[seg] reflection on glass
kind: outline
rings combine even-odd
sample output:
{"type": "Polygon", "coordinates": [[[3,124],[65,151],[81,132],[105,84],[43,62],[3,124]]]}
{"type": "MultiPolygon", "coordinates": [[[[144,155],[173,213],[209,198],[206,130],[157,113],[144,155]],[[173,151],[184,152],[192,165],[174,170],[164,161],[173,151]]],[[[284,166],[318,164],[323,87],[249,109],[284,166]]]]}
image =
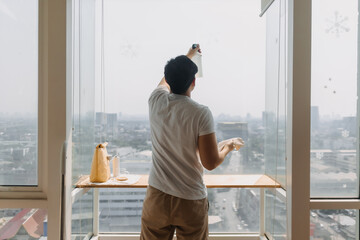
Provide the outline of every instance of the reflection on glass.
{"type": "Polygon", "coordinates": [[[26,1],[18,0],[2,0],[0,6],[0,94],[1,98],[0,105],[0,185],[38,185],[38,174],[37,170],[38,160],[38,116],[38,9],[38,0],[32,0],[26,1]]]}
{"type": "MultiPolygon", "coordinates": [[[[74,16],[74,56],[73,69],[74,73],[73,77],[73,118],[72,141],[72,169],[73,185],[81,175],[86,175],[90,173],[92,158],[96,144],[95,141],[95,108],[94,104],[95,100],[95,73],[94,69],[95,63],[95,47],[94,40],[95,32],[94,28],[95,20],[95,0],[81,0],[73,2],[74,16]]],[[[76,201],[72,206],[72,227],[71,231],[72,239],[83,239],[87,234],[93,230],[93,191],[90,190],[76,201]]]]}
{"type": "Polygon", "coordinates": [[[84,239],[85,236],[90,232],[92,232],[93,228],[93,190],[89,190],[87,193],[80,197],[77,201],[73,203],[72,208],[72,214],[71,218],[72,222],[71,224],[72,230],[72,239],[84,239]]]}
{"type": "Polygon", "coordinates": [[[0,239],[42,239],[47,237],[47,210],[43,209],[38,209],[25,208],[21,209],[0,209],[0,239]]]}
{"type": "Polygon", "coordinates": [[[358,230],[356,220],[358,216],[358,210],[349,209],[335,210],[323,210],[312,210],[310,213],[310,239],[323,240],[353,240],[358,239],[357,234],[358,230]]]}
{"type": "MultiPolygon", "coordinates": [[[[286,69],[286,31],[286,9],[285,1],[280,0],[273,3],[266,13],[267,23],[266,54],[266,102],[264,115],[265,123],[265,173],[285,187],[286,185],[286,167],[285,163],[286,153],[286,69]]],[[[286,197],[284,192],[282,198],[278,189],[267,189],[265,192],[265,232],[276,239],[286,239],[286,197]]]]}
{"type": "Polygon", "coordinates": [[[358,0],[343,1],[337,0],[314,0],[312,4],[312,78],[311,137],[311,197],[358,197],[358,158],[357,147],[358,143],[357,80],[358,65],[357,61],[358,27],[358,0]]]}
{"type": "Polygon", "coordinates": [[[273,189],[265,190],[265,232],[270,235],[275,239],[286,240],[287,229],[286,216],[286,206],[285,197],[282,197],[282,193],[277,190],[273,189]]]}
{"type": "Polygon", "coordinates": [[[79,176],[89,174],[90,172],[92,158],[96,144],[95,139],[95,73],[94,69],[95,63],[95,48],[94,39],[95,33],[94,29],[95,19],[95,0],[76,1],[74,7],[77,17],[74,18],[75,27],[74,36],[74,66],[73,95],[73,126],[72,139],[73,147],[72,151],[73,175],[73,184],[77,181],[79,176]]]}
{"type": "Polygon", "coordinates": [[[285,14],[281,14],[285,11],[284,1],[275,1],[266,13],[267,21],[267,45],[266,52],[266,103],[264,115],[265,123],[265,173],[285,186],[285,181],[286,127],[286,86],[285,55],[286,40],[285,35],[285,14]]]}
{"type": "Polygon", "coordinates": [[[121,189],[100,189],[100,203],[99,224],[99,228],[100,232],[134,232],[139,233],[141,228],[141,218],[143,202],[146,193],[146,189],[138,189],[125,188],[121,189]]]}

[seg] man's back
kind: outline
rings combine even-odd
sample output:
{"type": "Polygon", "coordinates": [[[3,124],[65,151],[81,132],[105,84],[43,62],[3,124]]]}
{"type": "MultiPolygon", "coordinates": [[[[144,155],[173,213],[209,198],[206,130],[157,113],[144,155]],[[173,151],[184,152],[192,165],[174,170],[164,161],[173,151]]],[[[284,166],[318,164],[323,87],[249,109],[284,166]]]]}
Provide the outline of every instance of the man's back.
{"type": "Polygon", "coordinates": [[[183,199],[194,200],[202,199],[206,197],[206,189],[202,178],[203,168],[198,156],[198,136],[214,133],[214,125],[212,115],[208,108],[195,102],[190,98],[184,95],[169,93],[169,90],[164,86],[159,86],[151,95],[149,99],[149,105],[152,145],[153,143],[153,165],[150,173],[149,184],[163,192],[183,199]]]}
{"type": "Polygon", "coordinates": [[[151,131],[151,138],[153,146],[153,164],[150,174],[148,187],[142,210],[141,240],[165,240],[172,239],[175,229],[178,240],[191,239],[204,240],[208,239],[208,210],[209,206],[206,196],[206,189],[202,180],[203,167],[209,170],[214,169],[224,161],[226,155],[235,148],[239,149],[244,144],[240,138],[227,140],[219,150],[216,140],[213,118],[209,109],[191,100],[191,93],[195,87],[195,75],[198,71],[197,66],[190,60],[195,53],[200,50],[199,44],[189,50],[188,55],[182,55],[170,60],[166,65],[164,71],[165,76],[151,95],[149,99],[149,107],[151,131]]]}

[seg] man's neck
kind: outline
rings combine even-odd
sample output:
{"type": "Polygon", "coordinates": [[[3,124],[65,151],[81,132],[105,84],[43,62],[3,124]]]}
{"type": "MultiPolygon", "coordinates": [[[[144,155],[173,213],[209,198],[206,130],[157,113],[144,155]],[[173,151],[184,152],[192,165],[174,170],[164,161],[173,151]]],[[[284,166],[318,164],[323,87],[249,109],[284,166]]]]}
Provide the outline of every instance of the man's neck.
{"type": "MultiPolygon", "coordinates": [[[[182,94],[177,94],[179,95],[186,96],[190,98],[191,98],[191,91],[188,91],[182,94]]],[[[171,91],[170,89],[170,93],[174,93],[171,91]]]]}
{"type": "Polygon", "coordinates": [[[186,96],[190,98],[191,98],[191,92],[187,92],[183,94],[180,94],[186,96]]]}
{"type": "Polygon", "coordinates": [[[183,94],[181,95],[188,96],[190,98],[191,98],[191,94],[192,90],[191,91],[190,86],[187,91],[183,94]]]}

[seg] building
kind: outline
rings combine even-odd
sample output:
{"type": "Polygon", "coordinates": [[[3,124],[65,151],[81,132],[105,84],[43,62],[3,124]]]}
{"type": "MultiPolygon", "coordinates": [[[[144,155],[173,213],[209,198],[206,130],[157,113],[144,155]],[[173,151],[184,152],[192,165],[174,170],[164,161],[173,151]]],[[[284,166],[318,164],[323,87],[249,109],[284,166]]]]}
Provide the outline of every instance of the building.
{"type": "MultiPolygon", "coordinates": [[[[236,137],[241,137],[246,143],[248,140],[248,123],[246,122],[221,122],[217,123],[217,132],[221,141],[227,139],[233,138],[236,137]]],[[[241,149],[242,160],[244,165],[245,164],[246,165],[249,161],[248,147],[245,145],[246,146],[241,149]]]]}
{"type": "Polygon", "coordinates": [[[319,126],[320,117],[319,116],[319,107],[317,106],[311,106],[311,126],[312,130],[317,130],[319,126]]]}

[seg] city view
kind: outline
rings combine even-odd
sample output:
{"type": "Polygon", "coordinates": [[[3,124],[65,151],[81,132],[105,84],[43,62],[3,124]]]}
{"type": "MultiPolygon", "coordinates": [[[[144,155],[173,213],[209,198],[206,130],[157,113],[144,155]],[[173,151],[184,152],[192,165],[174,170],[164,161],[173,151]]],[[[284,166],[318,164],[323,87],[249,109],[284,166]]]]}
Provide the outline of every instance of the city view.
{"type": "MultiPolygon", "coordinates": [[[[152,162],[152,148],[146,102],[151,92],[163,75],[163,67],[170,58],[185,53],[193,42],[200,43],[202,48],[204,77],[196,80],[196,89],[191,96],[194,100],[209,107],[214,115],[217,141],[240,136],[246,145],[238,151],[231,152],[217,169],[204,174],[265,174],[279,182],[284,189],[265,189],[265,231],[278,240],[287,240],[286,175],[287,111],[289,107],[289,86],[293,83],[288,78],[288,58],[293,49],[287,49],[288,31],[284,1],[275,1],[263,18],[259,18],[260,1],[248,0],[236,1],[230,0],[208,1],[205,8],[203,1],[192,1],[194,15],[184,18],[190,12],[186,1],[132,1],[104,0],[101,5],[99,1],[74,1],[72,96],[65,96],[72,100],[72,182],[74,187],[80,176],[89,175],[95,146],[108,141],[107,152],[112,156],[119,155],[121,174],[149,174],[152,162]]],[[[359,159],[358,68],[358,1],[314,0],[312,4],[311,81],[311,124],[310,183],[311,199],[359,199],[359,159]]],[[[5,0],[0,7],[0,30],[5,33],[0,40],[0,62],[1,82],[7,85],[0,90],[0,186],[6,190],[13,186],[26,187],[38,185],[39,147],[39,132],[45,126],[38,126],[38,107],[43,105],[42,93],[45,84],[39,78],[38,68],[43,67],[38,54],[43,48],[39,43],[38,0],[23,1],[21,8],[16,0],[5,0]]],[[[212,188],[208,190],[209,207],[209,228],[211,233],[258,233],[260,228],[261,190],[248,188],[212,188]]],[[[99,190],[99,233],[140,233],[142,207],[146,189],[136,188],[104,188],[99,190]]],[[[310,213],[310,240],[352,240],[358,238],[359,209],[313,209],[310,213]]],[[[40,213],[44,223],[38,229],[46,229],[46,209],[0,209],[0,240],[7,232],[12,221],[20,220],[24,223],[15,226],[16,235],[3,239],[40,239],[26,224],[40,213]]],[[[72,204],[72,234],[74,240],[81,239],[93,230],[94,189],[91,189],[72,204]]]]}
{"type": "MultiPolygon", "coordinates": [[[[142,119],[132,121],[120,114],[114,114],[97,112],[92,121],[80,126],[75,125],[73,136],[73,178],[75,183],[79,176],[89,174],[93,150],[97,143],[106,141],[110,143],[107,148],[109,155],[120,155],[121,173],[148,174],[151,166],[151,147],[149,121],[142,119]]],[[[318,114],[318,107],[312,107],[312,139],[311,162],[311,191],[313,196],[356,196],[357,192],[356,135],[356,117],[347,117],[323,121],[318,114]]],[[[1,185],[5,186],[14,185],[36,185],[37,151],[37,128],[36,119],[7,117],[2,114],[0,124],[0,145],[1,185]]],[[[247,116],[236,121],[232,118],[226,120],[224,116],[216,117],[216,132],[218,141],[237,136],[242,137],[247,145],[239,151],[230,153],[222,165],[213,171],[204,174],[262,174],[266,172],[265,165],[264,144],[266,119],[247,116]]],[[[259,232],[259,189],[220,189],[208,189],[208,196],[210,204],[209,217],[210,232],[259,232]]],[[[99,219],[101,232],[139,232],[142,204],[146,189],[100,189],[100,211],[99,219]]],[[[354,239],[356,226],[355,222],[357,210],[313,210],[311,214],[311,228],[313,232],[313,239],[354,239]],[[334,238],[328,238],[329,235],[338,237],[334,238]]],[[[91,230],[92,212],[92,194],[88,194],[79,201],[73,205],[73,232],[81,234],[91,230]]],[[[284,220],[286,212],[285,204],[270,191],[266,191],[267,201],[276,201],[276,215],[271,225],[277,233],[285,233],[287,224],[284,220]]],[[[0,229],[17,211],[13,210],[0,210],[0,229]]]]}

